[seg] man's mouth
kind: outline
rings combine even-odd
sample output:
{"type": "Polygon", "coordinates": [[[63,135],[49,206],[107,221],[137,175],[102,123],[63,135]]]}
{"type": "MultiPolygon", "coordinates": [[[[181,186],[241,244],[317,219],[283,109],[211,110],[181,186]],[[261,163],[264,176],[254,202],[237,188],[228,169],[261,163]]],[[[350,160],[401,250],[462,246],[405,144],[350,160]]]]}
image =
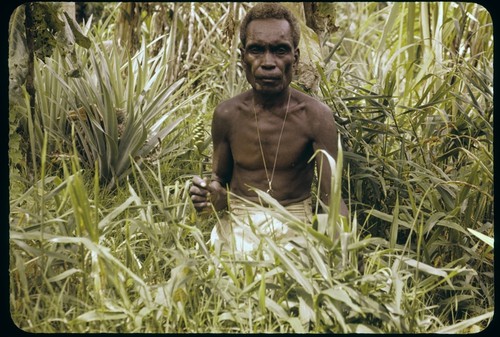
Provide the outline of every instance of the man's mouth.
{"type": "Polygon", "coordinates": [[[264,83],[273,83],[280,80],[280,78],[278,77],[258,77],[257,80],[264,83]]]}

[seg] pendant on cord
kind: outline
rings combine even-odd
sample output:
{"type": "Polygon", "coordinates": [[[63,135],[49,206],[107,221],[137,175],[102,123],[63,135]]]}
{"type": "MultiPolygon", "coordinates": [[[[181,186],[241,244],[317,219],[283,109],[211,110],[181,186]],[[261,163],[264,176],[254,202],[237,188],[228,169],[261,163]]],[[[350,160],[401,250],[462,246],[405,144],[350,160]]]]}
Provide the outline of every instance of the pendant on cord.
{"type": "Polygon", "coordinates": [[[270,182],[268,182],[269,186],[268,190],[265,192],[270,195],[271,195],[272,191],[273,193],[272,186],[272,182],[268,181],[270,182]]]}

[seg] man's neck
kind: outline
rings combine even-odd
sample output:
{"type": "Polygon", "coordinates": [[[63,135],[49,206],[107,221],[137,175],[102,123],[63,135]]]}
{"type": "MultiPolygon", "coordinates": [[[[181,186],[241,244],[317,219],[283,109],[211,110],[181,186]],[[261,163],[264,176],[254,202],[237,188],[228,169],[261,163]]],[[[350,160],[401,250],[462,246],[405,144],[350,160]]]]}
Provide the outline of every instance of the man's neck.
{"type": "Polygon", "coordinates": [[[273,109],[281,107],[287,104],[288,99],[291,88],[287,87],[286,89],[279,93],[271,94],[267,94],[258,92],[253,89],[253,94],[254,104],[259,106],[265,109],[273,109]]]}

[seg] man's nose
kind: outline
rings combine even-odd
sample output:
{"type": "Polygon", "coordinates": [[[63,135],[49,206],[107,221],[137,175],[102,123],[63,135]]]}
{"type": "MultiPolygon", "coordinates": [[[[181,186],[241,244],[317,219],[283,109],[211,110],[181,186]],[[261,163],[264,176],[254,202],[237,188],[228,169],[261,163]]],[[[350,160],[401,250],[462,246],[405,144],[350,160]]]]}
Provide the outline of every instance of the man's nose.
{"type": "Polygon", "coordinates": [[[262,67],[267,68],[272,68],[276,66],[275,58],[272,52],[268,51],[266,51],[263,56],[263,58],[262,67]]]}

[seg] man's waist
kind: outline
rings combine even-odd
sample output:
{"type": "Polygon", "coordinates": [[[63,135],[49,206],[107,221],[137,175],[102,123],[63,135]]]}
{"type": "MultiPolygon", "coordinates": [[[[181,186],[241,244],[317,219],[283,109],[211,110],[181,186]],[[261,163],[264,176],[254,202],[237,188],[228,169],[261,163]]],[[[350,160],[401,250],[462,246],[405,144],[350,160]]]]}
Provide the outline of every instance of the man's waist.
{"type": "MultiPolygon", "coordinates": [[[[235,215],[241,215],[249,213],[253,213],[265,211],[265,209],[272,209],[273,206],[266,203],[261,200],[251,200],[243,198],[233,197],[229,200],[229,211],[235,215]]],[[[288,202],[285,204],[280,203],[287,211],[293,214],[310,214],[312,211],[312,198],[309,196],[304,197],[299,200],[288,202]]]]}

